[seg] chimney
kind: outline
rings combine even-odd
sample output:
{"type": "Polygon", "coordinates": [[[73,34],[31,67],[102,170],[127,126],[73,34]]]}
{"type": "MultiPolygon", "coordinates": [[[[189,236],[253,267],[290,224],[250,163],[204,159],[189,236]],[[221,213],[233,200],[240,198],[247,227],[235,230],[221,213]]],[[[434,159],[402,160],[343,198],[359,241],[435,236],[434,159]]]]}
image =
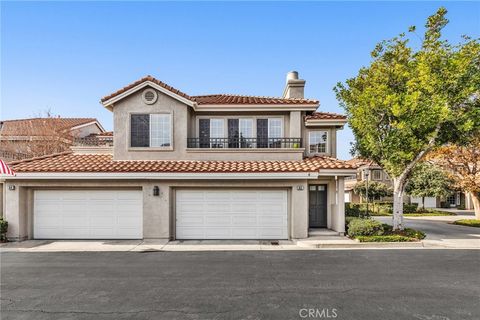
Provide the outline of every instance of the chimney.
{"type": "Polygon", "coordinates": [[[298,72],[296,71],[292,71],[288,73],[287,74],[286,81],[286,85],[283,94],[283,98],[304,98],[304,91],[305,83],[306,81],[302,79],[299,79],[298,72]]]}

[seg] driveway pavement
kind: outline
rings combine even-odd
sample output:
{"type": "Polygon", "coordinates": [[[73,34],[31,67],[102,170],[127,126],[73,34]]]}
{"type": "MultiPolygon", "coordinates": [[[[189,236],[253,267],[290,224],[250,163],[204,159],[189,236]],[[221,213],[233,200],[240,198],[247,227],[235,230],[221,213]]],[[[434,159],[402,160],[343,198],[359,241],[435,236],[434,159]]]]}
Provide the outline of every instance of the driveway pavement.
{"type": "Polygon", "coordinates": [[[28,253],[10,252],[1,254],[1,304],[2,320],[21,319],[169,319],[319,319],[336,314],[336,319],[368,320],[383,319],[413,319],[428,320],[480,319],[480,279],[479,274],[480,250],[425,250],[266,251],[194,252],[88,252],[28,253]],[[307,317],[310,308],[319,316],[307,317]]]}

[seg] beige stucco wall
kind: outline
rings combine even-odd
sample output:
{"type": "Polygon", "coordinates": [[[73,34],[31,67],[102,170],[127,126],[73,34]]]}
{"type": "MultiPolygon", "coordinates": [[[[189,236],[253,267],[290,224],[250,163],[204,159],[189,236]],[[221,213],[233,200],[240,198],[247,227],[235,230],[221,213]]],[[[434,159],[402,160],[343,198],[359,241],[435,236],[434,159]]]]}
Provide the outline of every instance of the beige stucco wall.
{"type": "Polygon", "coordinates": [[[12,240],[21,240],[33,237],[33,213],[34,209],[33,192],[38,189],[89,188],[96,189],[118,188],[143,189],[143,226],[144,238],[170,238],[174,237],[175,190],[182,188],[278,188],[284,189],[288,191],[289,210],[288,214],[290,238],[305,238],[308,234],[308,183],[328,184],[328,215],[329,227],[335,230],[337,226],[332,223],[333,215],[337,214],[332,206],[335,202],[335,180],[331,178],[323,178],[318,180],[271,180],[142,180],[138,181],[128,180],[117,181],[103,180],[52,180],[48,181],[42,180],[15,180],[7,183],[15,185],[15,190],[7,190],[6,199],[6,218],[9,223],[8,237],[12,240]],[[160,196],[153,196],[153,186],[159,186],[161,192],[160,196]],[[296,190],[299,185],[304,190],[296,190]]]}
{"type": "Polygon", "coordinates": [[[336,158],[337,156],[337,128],[333,126],[318,126],[312,127],[314,126],[305,127],[302,121],[302,135],[303,143],[305,147],[305,153],[307,156],[322,155],[328,156],[336,158]],[[328,146],[327,149],[328,149],[326,153],[317,154],[313,153],[310,153],[309,146],[309,131],[327,131],[328,140],[327,141],[328,146]]]}

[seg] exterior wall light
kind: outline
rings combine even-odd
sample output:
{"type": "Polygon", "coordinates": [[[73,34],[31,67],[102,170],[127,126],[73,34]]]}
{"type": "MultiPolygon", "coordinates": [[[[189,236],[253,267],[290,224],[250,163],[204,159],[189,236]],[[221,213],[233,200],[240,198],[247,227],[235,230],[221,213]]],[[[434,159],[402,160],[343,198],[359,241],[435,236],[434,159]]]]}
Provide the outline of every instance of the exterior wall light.
{"type": "Polygon", "coordinates": [[[16,189],[15,185],[11,185],[11,183],[8,187],[8,190],[14,191],[16,189]]]}
{"type": "Polygon", "coordinates": [[[158,186],[154,186],[153,191],[153,196],[159,196],[160,194],[160,190],[158,186]]]}

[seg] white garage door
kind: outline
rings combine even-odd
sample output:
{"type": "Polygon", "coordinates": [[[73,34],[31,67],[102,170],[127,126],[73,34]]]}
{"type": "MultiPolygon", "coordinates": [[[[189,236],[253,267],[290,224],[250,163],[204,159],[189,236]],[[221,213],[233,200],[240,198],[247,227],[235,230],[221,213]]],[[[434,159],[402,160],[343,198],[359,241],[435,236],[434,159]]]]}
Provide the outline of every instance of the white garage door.
{"type": "Polygon", "coordinates": [[[139,239],[143,237],[142,226],[143,222],[142,211],[142,192],[135,190],[36,190],[34,194],[34,238],[39,239],[139,239]]]}
{"type": "MultiPolygon", "coordinates": [[[[434,197],[425,197],[425,207],[428,208],[435,208],[436,206],[436,198],[434,197]]],[[[411,197],[411,202],[414,203],[418,203],[419,209],[422,205],[422,198],[420,197],[411,197]]]]}
{"type": "Polygon", "coordinates": [[[288,239],[287,229],[288,225],[287,216],[287,191],[283,190],[227,190],[177,190],[176,195],[176,239],[288,239]]]}

